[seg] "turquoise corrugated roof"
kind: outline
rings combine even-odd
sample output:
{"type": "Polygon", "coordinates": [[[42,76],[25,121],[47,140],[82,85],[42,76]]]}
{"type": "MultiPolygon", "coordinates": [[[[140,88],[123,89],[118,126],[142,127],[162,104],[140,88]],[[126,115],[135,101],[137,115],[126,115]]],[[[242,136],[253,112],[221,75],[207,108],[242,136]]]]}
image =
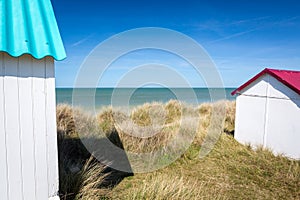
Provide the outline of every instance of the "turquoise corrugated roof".
{"type": "Polygon", "coordinates": [[[54,59],[59,60],[66,58],[66,54],[58,28],[56,20],[50,0],[0,0],[0,50],[8,53],[12,56],[17,57],[23,54],[29,54],[38,59],[48,56],[52,56],[54,59]]]}

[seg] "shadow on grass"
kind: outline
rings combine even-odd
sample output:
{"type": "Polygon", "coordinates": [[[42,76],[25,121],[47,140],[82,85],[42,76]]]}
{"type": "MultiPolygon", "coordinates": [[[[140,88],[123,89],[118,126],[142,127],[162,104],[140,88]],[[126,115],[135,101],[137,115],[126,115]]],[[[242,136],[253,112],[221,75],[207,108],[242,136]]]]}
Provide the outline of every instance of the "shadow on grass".
{"type": "MultiPolygon", "coordinates": [[[[93,179],[102,177],[100,184],[97,184],[96,188],[110,189],[116,186],[126,177],[135,175],[132,173],[119,171],[108,166],[105,166],[93,157],[91,153],[87,150],[82,141],[79,137],[72,137],[64,135],[58,138],[59,164],[59,181],[60,179],[59,188],[60,198],[63,200],[67,200],[76,199],[76,197],[80,192],[84,186],[84,184],[90,184],[87,181],[93,172],[84,171],[86,167],[87,163],[92,157],[92,163],[97,165],[101,170],[101,174],[93,175],[93,179]]],[[[85,143],[90,141],[95,144],[99,147],[104,150],[107,148],[107,139],[109,139],[113,144],[122,149],[124,149],[123,145],[121,141],[117,132],[113,132],[108,138],[98,139],[92,138],[84,139],[85,143]]],[[[121,159],[123,164],[131,171],[131,167],[125,151],[124,152],[121,156],[121,158],[119,154],[115,159],[121,159]]],[[[113,158],[112,160],[104,160],[109,163],[114,162],[113,158]]],[[[63,135],[63,134],[58,133],[58,135],[63,135]]]]}

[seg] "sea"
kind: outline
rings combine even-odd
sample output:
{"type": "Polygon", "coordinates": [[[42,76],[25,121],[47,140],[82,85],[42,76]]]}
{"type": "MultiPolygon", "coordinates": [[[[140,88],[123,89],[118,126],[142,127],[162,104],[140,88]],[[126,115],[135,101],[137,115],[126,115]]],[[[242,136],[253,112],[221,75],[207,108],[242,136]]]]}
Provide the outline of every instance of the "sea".
{"type": "Polygon", "coordinates": [[[165,103],[171,100],[178,100],[187,104],[196,105],[206,102],[214,102],[225,99],[232,101],[236,98],[230,94],[236,88],[56,88],[56,104],[68,104],[81,107],[88,109],[101,109],[102,107],[113,106],[113,107],[126,106],[132,107],[148,103],[156,102],[165,103]]]}

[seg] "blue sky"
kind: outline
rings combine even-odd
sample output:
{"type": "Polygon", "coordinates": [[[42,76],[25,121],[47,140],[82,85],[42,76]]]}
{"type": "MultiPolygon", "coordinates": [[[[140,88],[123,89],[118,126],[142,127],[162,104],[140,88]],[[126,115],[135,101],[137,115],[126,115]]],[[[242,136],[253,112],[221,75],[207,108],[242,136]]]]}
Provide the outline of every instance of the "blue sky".
{"type": "MultiPolygon", "coordinates": [[[[169,1],[148,0],[118,1],[113,0],[101,1],[87,0],[83,1],[59,0],[52,0],[53,6],[67,54],[67,59],[56,63],[56,87],[72,87],[81,64],[90,51],[103,41],[116,34],[131,29],[145,27],[159,27],[171,29],[187,35],[202,45],[214,61],[226,87],[236,87],[266,67],[280,69],[300,70],[300,2],[296,0],[274,1],[276,0],[226,1],[217,0],[203,1],[199,0],[169,1]]],[[[195,75],[191,66],[182,70],[182,61],[169,53],[156,50],[143,50],[131,53],[117,61],[106,73],[100,86],[113,87],[125,71],[140,64],[156,61],[163,64],[168,64],[188,78],[194,87],[205,87],[203,80],[195,75]]]]}

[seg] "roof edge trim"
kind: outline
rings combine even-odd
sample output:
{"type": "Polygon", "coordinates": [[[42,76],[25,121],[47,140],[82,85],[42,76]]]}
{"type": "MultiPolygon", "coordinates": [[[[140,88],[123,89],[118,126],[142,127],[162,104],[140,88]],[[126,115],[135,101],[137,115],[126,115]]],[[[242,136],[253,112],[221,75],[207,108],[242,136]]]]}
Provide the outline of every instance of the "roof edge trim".
{"type": "MultiPolygon", "coordinates": [[[[295,87],[287,81],[278,76],[276,73],[274,73],[273,69],[267,68],[265,68],[265,69],[253,77],[245,83],[236,89],[232,92],[231,91],[231,95],[239,94],[239,92],[240,92],[248,86],[253,82],[263,75],[266,74],[268,74],[277,79],[277,80],[290,88],[300,95],[300,89],[295,87]]],[[[298,71],[286,70],[276,70],[279,71],[283,71],[296,72],[298,71]]]]}
{"type": "Polygon", "coordinates": [[[2,52],[6,53],[11,56],[16,58],[19,57],[23,56],[24,55],[29,55],[38,60],[40,60],[44,58],[50,56],[48,57],[52,57],[52,58],[57,61],[61,61],[65,59],[66,59],[66,55],[64,56],[59,56],[55,55],[55,56],[51,54],[37,55],[35,55],[29,52],[21,53],[14,53],[16,54],[7,51],[1,50],[0,49],[0,53],[2,52]]]}

